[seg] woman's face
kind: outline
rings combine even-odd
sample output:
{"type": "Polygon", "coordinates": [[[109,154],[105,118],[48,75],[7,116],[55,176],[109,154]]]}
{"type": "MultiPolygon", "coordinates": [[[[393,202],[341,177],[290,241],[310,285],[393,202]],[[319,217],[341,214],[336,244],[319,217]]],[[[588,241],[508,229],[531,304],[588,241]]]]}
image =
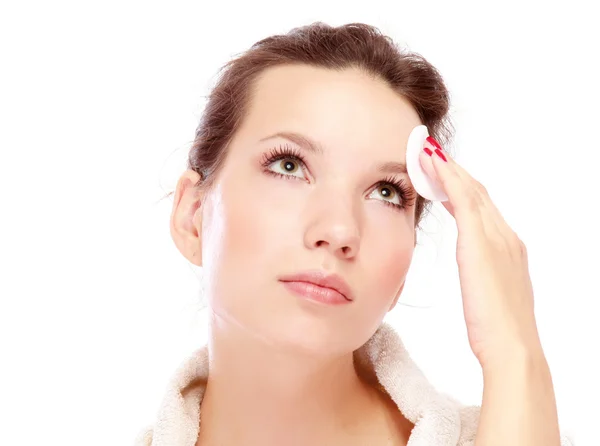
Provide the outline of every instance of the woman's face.
{"type": "Polygon", "coordinates": [[[322,355],[341,354],[359,348],[377,329],[386,313],[394,307],[403,287],[415,245],[415,194],[407,174],[395,169],[380,170],[381,165],[405,162],[405,150],[409,134],[421,121],[412,106],[380,80],[376,80],[357,70],[336,71],[300,65],[275,67],[265,70],[255,85],[248,113],[230,145],[227,158],[212,190],[203,197],[194,219],[199,240],[208,302],[211,310],[219,318],[235,324],[261,340],[322,355]],[[351,288],[355,300],[345,305],[324,305],[311,302],[289,291],[279,277],[314,269],[341,275],[351,288]],[[275,135],[283,133],[302,135],[321,147],[322,151],[309,149],[297,140],[275,135]],[[268,156],[282,152],[300,156],[304,163],[288,155],[274,162],[268,156]],[[408,196],[391,184],[390,180],[404,183],[408,196]]]}

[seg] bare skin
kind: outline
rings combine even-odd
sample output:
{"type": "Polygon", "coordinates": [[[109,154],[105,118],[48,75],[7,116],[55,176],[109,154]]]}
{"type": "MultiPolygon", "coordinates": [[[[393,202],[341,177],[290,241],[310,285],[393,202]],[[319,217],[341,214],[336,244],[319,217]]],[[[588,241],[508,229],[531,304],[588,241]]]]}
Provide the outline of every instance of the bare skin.
{"type": "MultiPolygon", "coordinates": [[[[322,444],[333,445],[378,445],[403,446],[407,444],[413,424],[405,418],[388,395],[369,384],[356,373],[352,365],[344,363],[346,358],[340,359],[339,364],[328,369],[314,369],[306,374],[306,370],[292,371],[285,374],[267,375],[271,378],[266,388],[254,387],[248,381],[256,379],[258,385],[264,384],[259,377],[249,376],[246,363],[254,361],[262,355],[271,356],[272,352],[267,350],[261,353],[251,350],[251,346],[247,344],[248,351],[243,352],[238,343],[233,350],[214,346],[213,351],[226,352],[236,357],[221,360],[229,366],[226,370],[219,369],[211,375],[201,407],[202,417],[202,426],[196,446],[285,444],[290,445],[322,444]],[[240,399],[254,401],[253,406],[250,410],[239,404],[240,399]],[[309,400],[306,395],[314,395],[309,400]],[[332,372],[329,376],[323,373],[332,372]]],[[[269,371],[262,370],[263,375],[269,371]]]]}
{"type": "Polygon", "coordinates": [[[407,137],[420,120],[412,106],[383,82],[356,70],[334,71],[298,65],[267,69],[256,84],[249,112],[230,145],[228,156],[212,190],[200,191],[192,187],[199,175],[187,170],[177,184],[171,218],[171,235],[179,251],[192,263],[203,267],[210,316],[209,341],[210,375],[201,407],[202,422],[197,445],[207,446],[305,444],[352,445],[405,445],[413,427],[389,397],[361,379],[353,363],[353,352],[364,344],[380,325],[386,313],[395,307],[402,291],[416,242],[414,206],[392,185],[379,183],[385,179],[402,180],[408,190],[413,190],[406,172],[379,170],[381,163],[404,163],[407,137]],[[343,276],[356,298],[349,304],[337,307],[317,305],[290,293],[277,278],[281,275],[308,270],[319,269],[343,276]],[[264,165],[265,154],[284,145],[300,153],[306,165],[289,158],[264,165]],[[322,146],[322,152],[308,150],[302,143],[283,136],[269,137],[279,132],[294,132],[308,137],[322,146]],[[294,169],[282,170],[287,161],[294,169]]]}

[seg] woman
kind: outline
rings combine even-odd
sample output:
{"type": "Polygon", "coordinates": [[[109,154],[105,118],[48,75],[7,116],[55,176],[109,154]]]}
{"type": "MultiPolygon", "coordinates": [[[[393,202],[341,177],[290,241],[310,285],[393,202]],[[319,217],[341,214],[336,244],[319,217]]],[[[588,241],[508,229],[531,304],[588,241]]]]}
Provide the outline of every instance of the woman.
{"type": "Polygon", "coordinates": [[[544,445],[571,444],[560,436],[552,381],[536,328],[525,248],[494,206],[484,188],[441,148],[450,135],[448,91],[436,69],[420,56],[400,50],[376,29],[360,23],[334,27],[318,23],[257,42],[249,51],[227,64],[209,99],[189,155],[188,170],[178,179],[169,229],[177,248],[191,263],[202,267],[210,315],[209,342],[181,365],[168,388],[155,422],[139,434],[136,444],[160,446],[297,445],[544,445]],[[455,218],[459,231],[457,258],[470,346],[483,368],[484,391],[482,407],[467,407],[435,391],[409,357],[396,333],[381,321],[400,298],[416,243],[416,232],[430,204],[415,192],[404,166],[406,145],[411,129],[426,124],[431,138],[420,159],[429,176],[439,182],[450,199],[442,204],[455,218]]]}

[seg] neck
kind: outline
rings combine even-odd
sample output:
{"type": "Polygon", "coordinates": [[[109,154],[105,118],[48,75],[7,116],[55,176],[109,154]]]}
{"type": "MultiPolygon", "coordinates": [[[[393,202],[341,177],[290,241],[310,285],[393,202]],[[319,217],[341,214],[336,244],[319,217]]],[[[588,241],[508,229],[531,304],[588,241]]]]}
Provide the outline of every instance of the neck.
{"type": "Polygon", "coordinates": [[[209,344],[209,375],[206,389],[201,406],[201,426],[198,444],[204,445],[333,444],[347,436],[355,436],[376,414],[380,414],[382,405],[379,393],[358,376],[354,364],[352,351],[339,357],[323,357],[280,346],[275,346],[255,337],[238,327],[214,316],[211,322],[209,344]],[[366,420],[365,414],[369,414],[370,420],[366,420]]]}

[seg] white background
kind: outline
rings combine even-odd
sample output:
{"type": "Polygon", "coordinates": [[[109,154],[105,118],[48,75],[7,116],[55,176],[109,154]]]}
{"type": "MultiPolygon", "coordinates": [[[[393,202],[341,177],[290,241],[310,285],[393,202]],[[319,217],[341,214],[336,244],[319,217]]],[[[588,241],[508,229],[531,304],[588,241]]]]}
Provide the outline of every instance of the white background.
{"type": "MultiPolygon", "coordinates": [[[[381,2],[270,1],[233,2],[131,1],[7,2],[0,7],[0,187],[2,216],[0,220],[0,445],[129,445],[140,429],[153,421],[168,380],[181,360],[204,341],[204,313],[199,309],[197,273],[176,250],[168,229],[172,199],[158,200],[174,188],[215,74],[222,64],[261,38],[319,20],[335,25],[358,21],[376,25],[402,45],[423,55],[441,71],[452,94],[452,115],[457,132],[452,149],[458,161],[488,188],[497,206],[528,247],[539,329],[553,376],[562,430],[582,445],[598,445],[600,308],[598,199],[600,39],[595,2],[381,2]]],[[[411,354],[435,386],[469,404],[479,404],[482,390],[481,371],[468,346],[454,254],[456,231],[453,219],[437,204],[415,256],[402,302],[387,318],[401,334],[411,354]]]]}

